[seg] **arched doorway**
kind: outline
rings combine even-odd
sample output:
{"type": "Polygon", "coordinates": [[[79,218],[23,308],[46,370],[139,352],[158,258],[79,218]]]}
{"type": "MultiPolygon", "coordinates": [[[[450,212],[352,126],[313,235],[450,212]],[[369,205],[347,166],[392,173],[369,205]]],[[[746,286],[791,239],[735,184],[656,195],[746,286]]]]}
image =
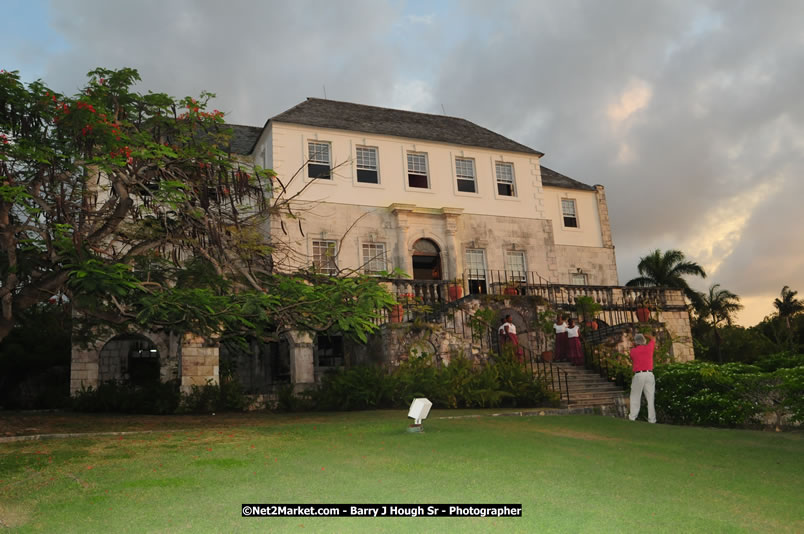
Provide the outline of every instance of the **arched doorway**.
{"type": "Polygon", "coordinates": [[[115,380],[137,385],[156,383],[160,382],[160,354],[155,344],[147,337],[137,334],[123,334],[114,337],[106,343],[100,352],[99,359],[99,383],[115,380]]]}
{"type": "Polygon", "coordinates": [[[416,280],[442,280],[442,267],[441,263],[440,250],[437,244],[431,240],[422,238],[415,242],[413,246],[413,278],[416,280]]]}

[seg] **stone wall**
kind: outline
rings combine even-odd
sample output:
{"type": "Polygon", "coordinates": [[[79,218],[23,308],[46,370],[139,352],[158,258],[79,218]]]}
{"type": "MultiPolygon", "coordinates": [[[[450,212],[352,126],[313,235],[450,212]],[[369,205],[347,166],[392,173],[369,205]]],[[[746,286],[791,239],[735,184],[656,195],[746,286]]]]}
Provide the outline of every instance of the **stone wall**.
{"type": "Polygon", "coordinates": [[[219,346],[211,346],[203,337],[190,334],[185,334],[182,341],[181,354],[181,392],[190,394],[193,386],[217,385],[219,381],[219,346]]]}
{"type": "Polygon", "coordinates": [[[588,285],[615,286],[619,284],[614,248],[561,245],[556,245],[556,277],[551,279],[558,283],[571,283],[571,273],[581,273],[586,275],[588,285]]]}
{"type": "Polygon", "coordinates": [[[694,354],[689,317],[687,310],[674,310],[672,311],[658,311],[659,319],[665,326],[673,341],[672,346],[672,353],[676,362],[685,362],[694,360],[694,354]]]}

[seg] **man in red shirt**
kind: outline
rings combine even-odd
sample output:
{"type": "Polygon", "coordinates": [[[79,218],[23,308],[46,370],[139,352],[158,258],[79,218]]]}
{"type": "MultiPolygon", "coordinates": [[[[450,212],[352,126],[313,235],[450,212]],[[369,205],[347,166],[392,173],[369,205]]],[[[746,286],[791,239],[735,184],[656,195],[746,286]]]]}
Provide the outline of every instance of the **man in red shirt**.
{"type": "Polygon", "coordinates": [[[655,347],[655,340],[651,335],[645,336],[638,332],[634,337],[635,347],[630,350],[630,357],[632,361],[634,375],[632,381],[630,399],[630,410],[629,419],[635,422],[641,408],[641,398],[644,391],[648,407],[648,423],[656,423],[656,418],[654,402],[655,386],[655,378],[653,374],[653,358],[655,347]],[[646,342],[646,337],[651,341],[646,342]]]}

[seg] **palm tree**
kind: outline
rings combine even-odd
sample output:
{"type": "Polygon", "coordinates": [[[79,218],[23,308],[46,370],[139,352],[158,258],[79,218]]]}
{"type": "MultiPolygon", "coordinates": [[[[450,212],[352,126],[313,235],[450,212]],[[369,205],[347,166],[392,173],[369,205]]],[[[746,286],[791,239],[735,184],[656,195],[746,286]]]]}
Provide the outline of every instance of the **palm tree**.
{"type": "Polygon", "coordinates": [[[798,313],[804,311],[804,302],[795,298],[798,292],[791,290],[788,286],[784,286],[781,291],[781,299],[777,298],[774,301],[774,305],[777,310],[778,316],[785,319],[787,328],[792,329],[790,319],[798,313]]]}
{"type": "Polygon", "coordinates": [[[700,294],[692,290],[683,277],[688,275],[699,276],[706,279],[706,274],[703,268],[695,262],[686,261],[684,254],[677,250],[668,250],[663,253],[658,248],[646,256],[641,258],[638,267],[640,276],[629,281],[625,286],[659,286],[682,290],[685,295],[692,303],[697,304],[700,294]]]}
{"type": "Polygon", "coordinates": [[[700,300],[697,309],[699,316],[710,322],[713,329],[718,358],[718,363],[722,363],[721,342],[718,330],[718,324],[724,321],[731,327],[733,319],[732,315],[744,307],[739,302],[739,298],[736,294],[724,289],[720,289],[720,284],[714,284],[709,289],[708,294],[699,294],[700,300]]]}

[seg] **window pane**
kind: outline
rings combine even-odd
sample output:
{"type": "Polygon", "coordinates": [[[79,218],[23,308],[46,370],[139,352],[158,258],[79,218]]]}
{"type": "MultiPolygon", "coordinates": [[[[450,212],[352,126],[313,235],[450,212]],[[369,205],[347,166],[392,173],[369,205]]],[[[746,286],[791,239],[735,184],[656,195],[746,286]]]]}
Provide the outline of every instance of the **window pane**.
{"type": "Polygon", "coordinates": [[[377,171],[377,149],[368,147],[358,147],[356,150],[357,169],[373,170],[377,171]]]}
{"type": "Polygon", "coordinates": [[[569,216],[576,217],[575,205],[575,201],[572,199],[562,199],[561,204],[562,202],[562,212],[564,216],[569,216]]]}
{"type": "Polygon", "coordinates": [[[474,193],[476,192],[474,164],[474,160],[461,158],[456,158],[456,171],[458,191],[474,193]]]}
{"type": "Polygon", "coordinates": [[[459,179],[457,183],[458,191],[463,192],[469,192],[474,193],[476,192],[475,185],[475,181],[469,180],[459,179]]]}
{"type": "Polygon", "coordinates": [[[427,168],[426,155],[422,154],[408,153],[407,157],[408,161],[408,172],[414,174],[420,174],[427,175],[427,168]]]}
{"type": "Polygon", "coordinates": [[[526,282],[526,272],[525,255],[524,251],[506,251],[506,275],[510,280],[522,282],[526,282]]]}
{"type": "Polygon", "coordinates": [[[409,187],[418,188],[429,188],[426,154],[408,153],[407,155],[408,171],[408,183],[409,187]]]}
{"type": "Polygon", "coordinates": [[[503,183],[498,183],[498,195],[501,196],[514,196],[513,192],[513,188],[512,185],[503,183]]]}
{"type": "Polygon", "coordinates": [[[313,263],[314,267],[320,272],[327,274],[333,275],[337,273],[337,267],[335,262],[336,248],[336,242],[327,240],[328,241],[312,241],[313,263]]]}
{"type": "Polygon", "coordinates": [[[385,244],[379,243],[364,243],[362,246],[364,271],[368,274],[375,274],[386,270],[385,244]]]}
{"type": "Polygon", "coordinates": [[[377,171],[358,169],[357,172],[357,181],[360,183],[368,183],[377,184],[379,183],[377,171]]]}
{"type": "Polygon", "coordinates": [[[486,269],[485,264],[485,254],[483,249],[468,249],[466,252],[466,264],[465,266],[469,279],[481,280],[485,280],[485,273],[486,269]]]}
{"type": "Polygon", "coordinates": [[[514,196],[514,187],[513,164],[509,163],[496,162],[495,166],[498,188],[498,194],[501,196],[514,196]]]}
{"type": "Polygon", "coordinates": [[[573,199],[561,199],[562,213],[565,227],[578,227],[577,220],[575,200],[573,199]]]}
{"type": "Polygon", "coordinates": [[[428,178],[426,175],[414,174],[408,174],[409,183],[409,187],[418,188],[428,188],[428,178]]]}
{"type": "Polygon", "coordinates": [[[309,158],[310,162],[330,165],[330,147],[328,143],[312,142],[308,142],[309,158]]]}
{"type": "Polygon", "coordinates": [[[326,179],[330,179],[331,177],[330,169],[329,165],[327,165],[308,163],[308,178],[326,179]]]}
{"type": "Polygon", "coordinates": [[[456,158],[456,172],[457,176],[467,178],[474,179],[474,160],[468,159],[456,158]]]}
{"type": "Polygon", "coordinates": [[[362,183],[368,183],[379,184],[377,160],[377,149],[372,147],[356,147],[357,182],[362,183]]]}
{"type": "Polygon", "coordinates": [[[338,335],[333,336],[319,335],[316,338],[316,353],[319,367],[338,367],[344,365],[344,356],[343,337],[338,335]]]}
{"type": "Polygon", "coordinates": [[[314,142],[310,141],[308,144],[308,155],[309,159],[308,168],[308,178],[330,179],[330,147],[329,143],[314,142]]]}

